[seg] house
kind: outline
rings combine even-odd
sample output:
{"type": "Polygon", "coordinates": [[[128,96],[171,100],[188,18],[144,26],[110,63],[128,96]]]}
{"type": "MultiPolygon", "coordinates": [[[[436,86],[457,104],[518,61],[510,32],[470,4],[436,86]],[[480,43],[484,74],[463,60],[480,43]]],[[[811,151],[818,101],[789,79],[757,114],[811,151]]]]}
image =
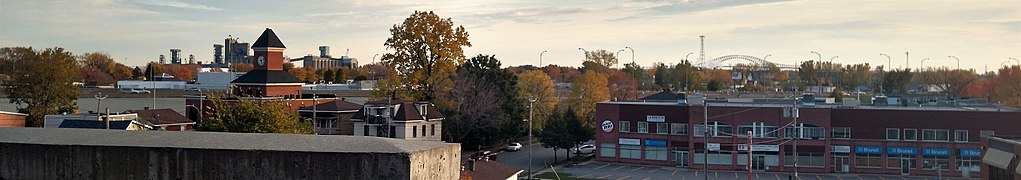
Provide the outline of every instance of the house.
{"type": "Polygon", "coordinates": [[[414,140],[439,141],[442,133],[442,122],[445,118],[431,102],[410,102],[399,100],[391,100],[393,101],[370,102],[366,103],[351,119],[354,125],[355,136],[372,136],[385,137],[414,140]]]}
{"type": "Polygon", "coordinates": [[[354,125],[350,119],[362,108],[362,105],[357,104],[341,99],[334,99],[334,101],[307,107],[303,107],[298,110],[299,115],[306,119],[316,118],[316,129],[317,134],[332,135],[354,135],[354,125]]]}
{"type": "Polygon", "coordinates": [[[144,122],[135,120],[108,121],[89,120],[81,119],[68,119],[62,121],[58,128],[67,128],[90,129],[110,129],[119,130],[140,131],[149,130],[153,129],[153,126],[144,122]]]}
{"type": "Polygon", "coordinates": [[[57,128],[66,120],[81,120],[102,121],[101,117],[109,117],[109,121],[128,121],[137,119],[137,114],[131,113],[111,113],[108,115],[101,113],[93,113],[89,113],[75,114],[69,114],[47,115],[44,116],[44,128],[57,128]]]}
{"type": "Polygon", "coordinates": [[[171,109],[149,109],[145,110],[136,110],[130,111],[137,114],[137,119],[145,121],[153,125],[157,129],[161,130],[174,131],[189,131],[194,129],[195,122],[171,109]]]}
{"type": "Polygon", "coordinates": [[[519,175],[524,171],[522,169],[514,167],[494,161],[484,159],[479,161],[471,160],[465,163],[465,167],[462,167],[462,172],[459,179],[464,180],[517,180],[519,175]]]}
{"type": "Polygon", "coordinates": [[[26,123],[27,114],[18,113],[12,112],[0,111],[0,127],[25,127],[26,123]]]}

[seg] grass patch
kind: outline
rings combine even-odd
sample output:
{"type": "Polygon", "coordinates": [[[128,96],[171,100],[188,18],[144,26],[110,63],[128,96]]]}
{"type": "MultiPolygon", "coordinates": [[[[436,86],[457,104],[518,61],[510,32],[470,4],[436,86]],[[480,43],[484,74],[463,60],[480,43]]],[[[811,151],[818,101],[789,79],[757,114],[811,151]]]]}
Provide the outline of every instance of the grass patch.
{"type": "Polygon", "coordinates": [[[595,157],[594,154],[590,154],[586,155],[581,155],[573,156],[569,159],[571,160],[562,160],[558,161],[553,164],[554,166],[558,166],[566,164],[570,162],[580,163],[583,162],[588,161],[594,158],[595,157]]]}
{"type": "MultiPolygon", "coordinates": [[[[571,175],[572,174],[564,173],[558,173],[560,179],[565,180],[595,180],[597,179],[585,178],[576,178],[571,175]]],[[[551,179],[557,179],[557,175],[552,172],[547,172],[539,174],[538,174],[534,176],[534,178],[551,179]]]]}

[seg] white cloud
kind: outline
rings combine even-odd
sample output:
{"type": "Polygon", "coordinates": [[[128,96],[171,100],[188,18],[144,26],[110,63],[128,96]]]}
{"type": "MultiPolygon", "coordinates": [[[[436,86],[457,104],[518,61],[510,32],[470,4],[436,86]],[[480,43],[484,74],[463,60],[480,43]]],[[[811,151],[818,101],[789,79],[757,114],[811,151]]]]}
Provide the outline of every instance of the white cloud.
{"type": "Polygon", "coordinates": [[[218,11],[223,9],[215,7],[204,5],[188,3],[175,0],[143,0],[145,1],[140,1],[140,3],[157,6],[162,6],[179,8],[190,9],[205,10],[209,10],[218,11]]]}

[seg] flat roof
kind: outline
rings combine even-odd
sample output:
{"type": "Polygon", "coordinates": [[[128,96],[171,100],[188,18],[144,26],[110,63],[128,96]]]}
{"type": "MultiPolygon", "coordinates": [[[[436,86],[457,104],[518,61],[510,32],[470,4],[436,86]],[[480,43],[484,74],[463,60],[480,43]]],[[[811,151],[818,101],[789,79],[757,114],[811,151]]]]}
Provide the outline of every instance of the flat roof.
{"type": "MultiPolygon", "coordinates": [[[[1002,107],[1004,108],[990,107],[958,107],[936,106],[882,106],[862,105],[849,107],[838,104],[818,104],[809,106],[799,103],[798,108],[822,108],[845,109],[864,109],[887,110],[912,110],[935,111],[967,111],[990,112],[1017,112],[1021,111],[1016,108],[1002,107]]],[[[709,106],[726,107],[790,107],[792,104],[768,103],[746,103],[724,102],[714,102],[713,100],[709,100],[709,106]]],[[[694,104],[679,104],[675,101],[604,101],[599,103],[612,104],[650,105],[662,105],[685,106],[702,106],[702,103],[694,104]]]]}
{"type": "Polygon", "coordinates": [[[234,150],[254,150],[277,151],[308,152],[372,153],[409,153],[456,145],[455,143],[393,139],[388,138],[357,136],[326,135],[269,134],[265,133],[232,133],[210,132],[180,131],[127,131],[84,129],[34,128],[0,128],[0,143],[38,144],[49,145],[71,145],[94,146],[158,148],[205,149],[234,150]]]}

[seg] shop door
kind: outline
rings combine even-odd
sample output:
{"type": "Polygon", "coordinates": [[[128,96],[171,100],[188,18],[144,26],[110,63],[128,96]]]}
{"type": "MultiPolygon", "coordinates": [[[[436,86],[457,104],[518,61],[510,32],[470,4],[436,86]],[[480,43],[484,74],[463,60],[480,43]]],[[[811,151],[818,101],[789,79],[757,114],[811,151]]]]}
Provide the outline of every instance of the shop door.
{"type": "Polygon", "coordinates": [[[755,170],[765,170],[765,156],[759,155],[752,157],[752,169],[755,170]]]}
{"type": "Polygon", "coordinates": [[[833,156],[833,168],[835,172],[845,173],[849,172],[849,168],[850,162],[849,157],[845,156],[833,156]]]}
{"type": "Polygon", "coordinates": [[[674,151],[675,166],[680,167],[688,167],[688,152],[686,151],[674,151]]]}
{"type": "Polygon", "coordinates": [[[914,159],[904,158],[906,159],[901,159],[901,174],[904,175],[909,175],[911,167],[912,161],[914,159]]]}

